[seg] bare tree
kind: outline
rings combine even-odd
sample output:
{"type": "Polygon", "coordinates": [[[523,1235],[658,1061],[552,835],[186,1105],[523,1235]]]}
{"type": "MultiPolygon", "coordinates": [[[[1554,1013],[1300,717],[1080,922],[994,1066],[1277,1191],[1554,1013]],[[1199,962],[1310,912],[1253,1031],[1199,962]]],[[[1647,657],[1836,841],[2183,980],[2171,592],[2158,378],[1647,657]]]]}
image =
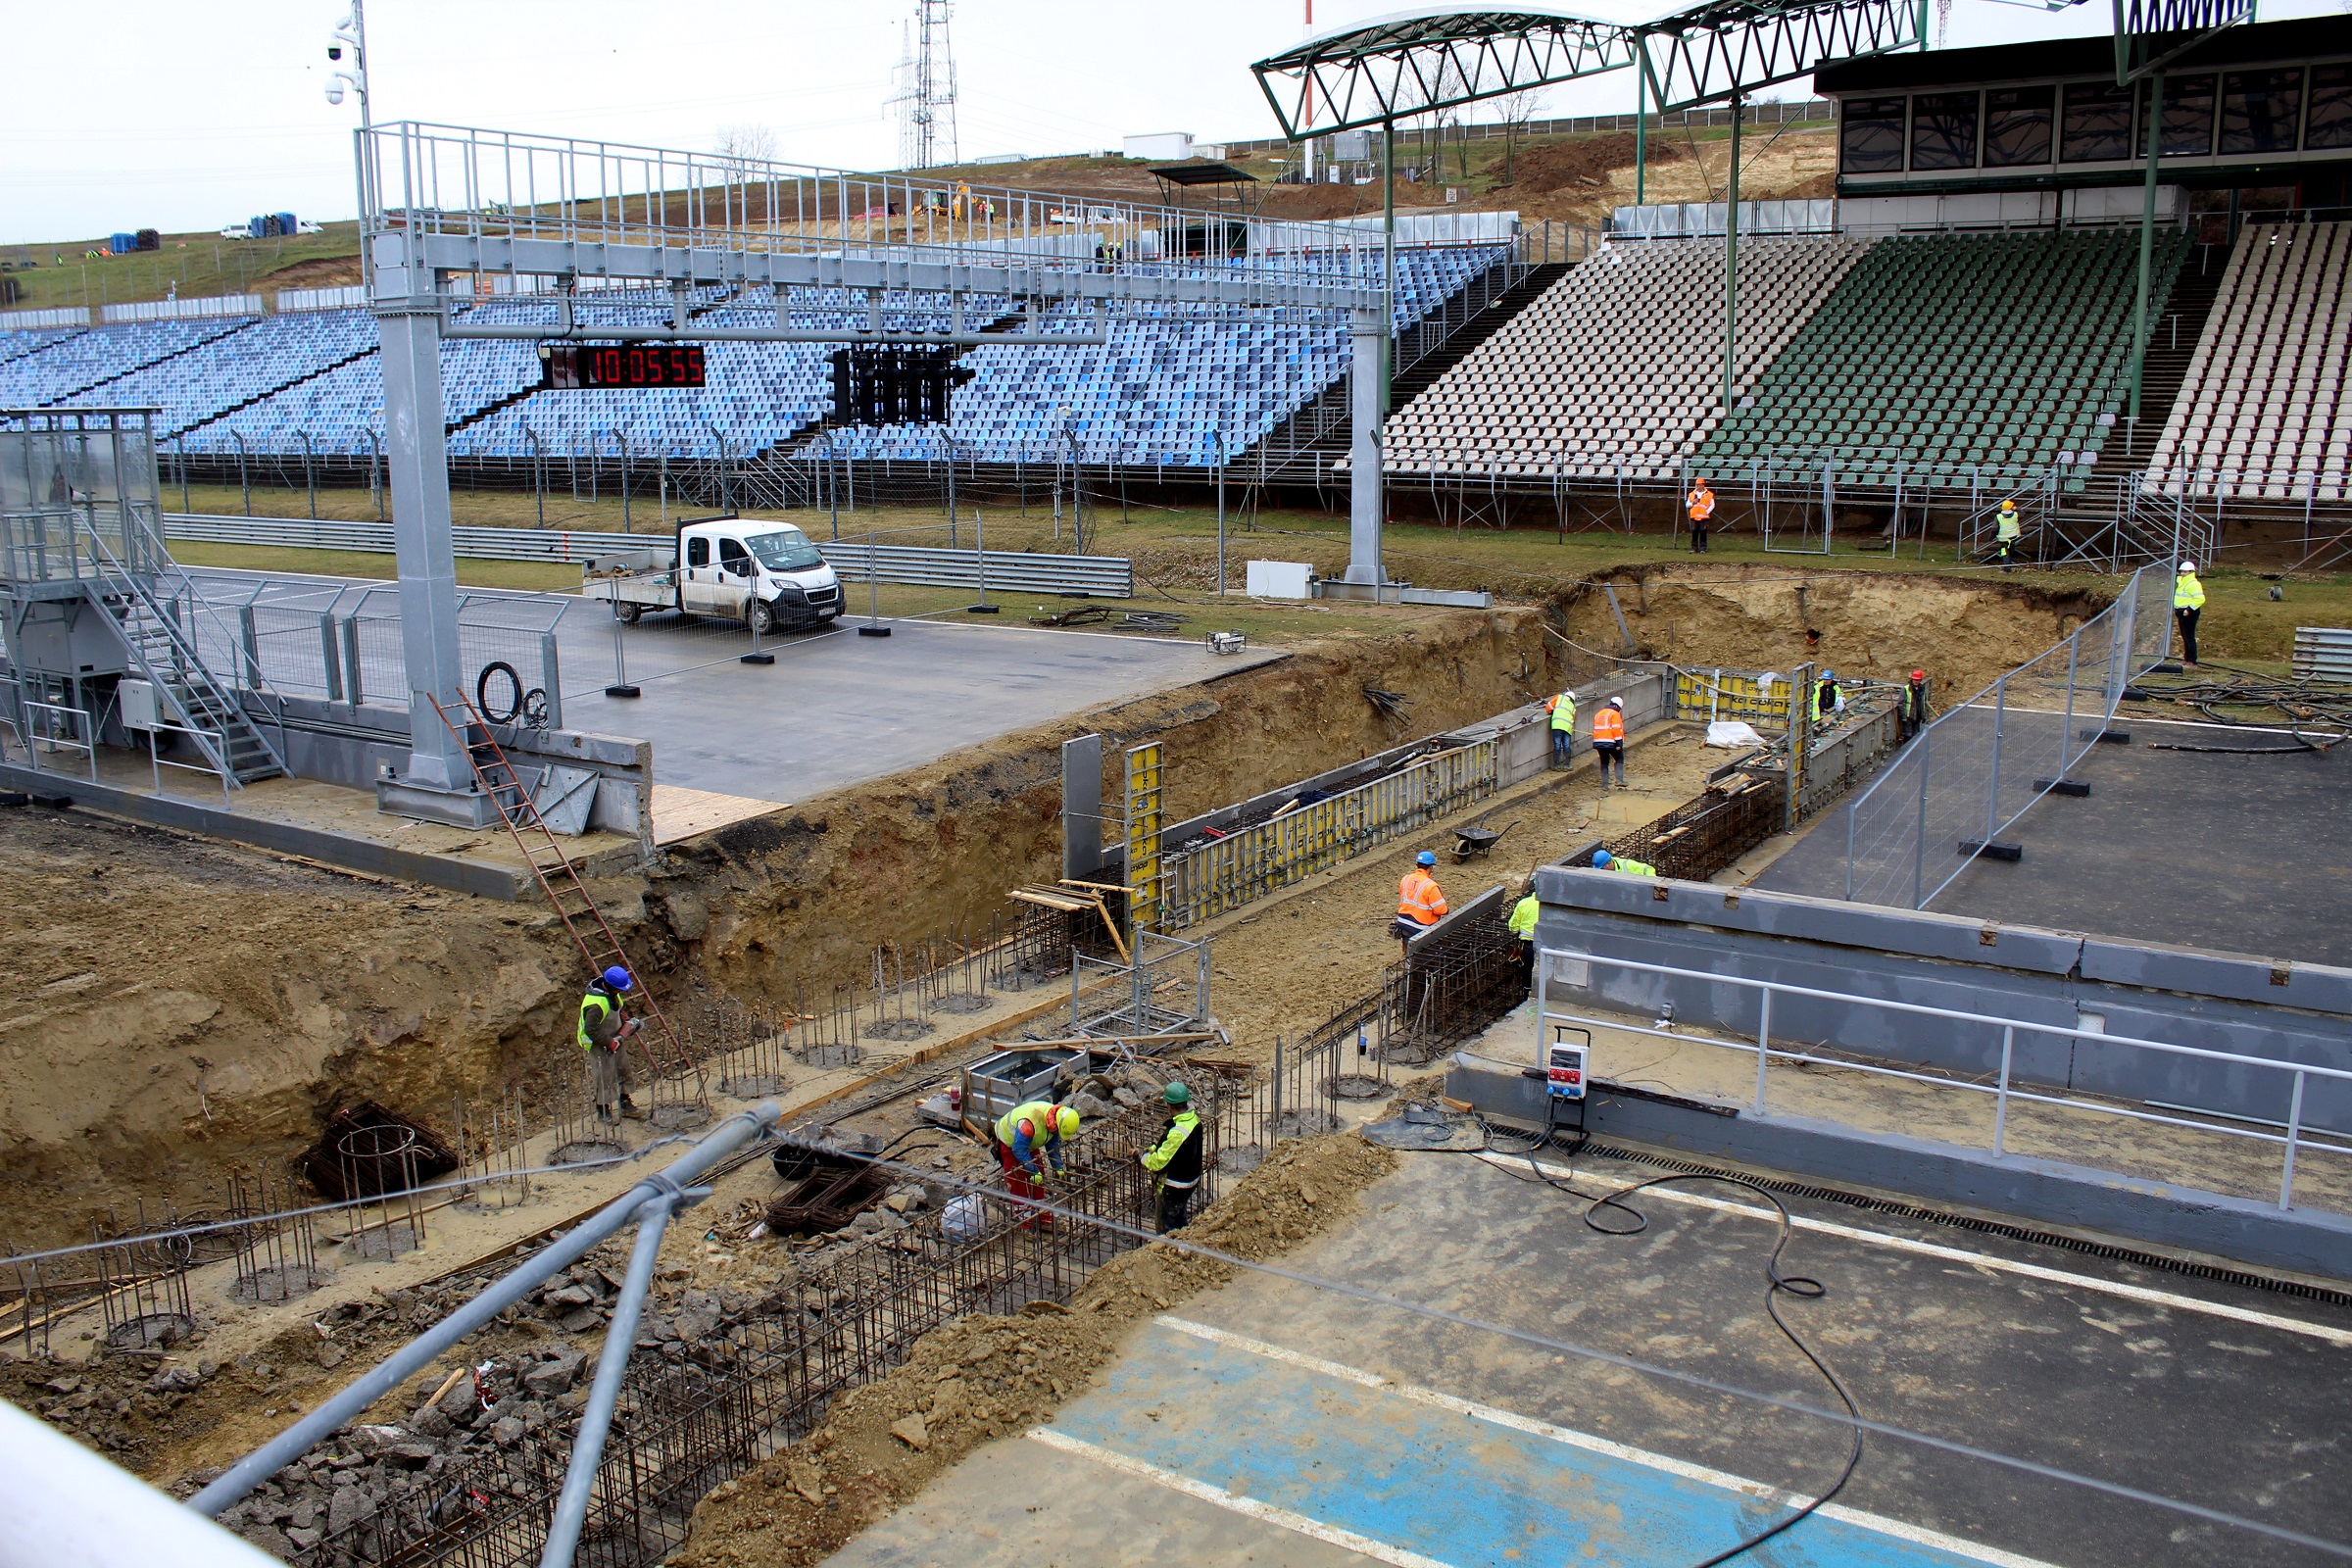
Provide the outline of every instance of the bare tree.
{"type": "Polygon", "coordinates": [[[773,161],[777,153],[777,140],[772,128],[760,124],[742,122],[721,126],[717,132],[713,150],[721,166],[731,176],[742,177],[758,165],[773,161]]]}
{"type": "Polygon", "coordinates": [[[1538,87],[1505,95],[1497,100],[1505,142],[1505,167],[1502,182],[1507,185],[1515,182],[1515,149],[1518,142],[1526,137],[1529,127],[1545,105],[1547,94],[1538,87]]]}

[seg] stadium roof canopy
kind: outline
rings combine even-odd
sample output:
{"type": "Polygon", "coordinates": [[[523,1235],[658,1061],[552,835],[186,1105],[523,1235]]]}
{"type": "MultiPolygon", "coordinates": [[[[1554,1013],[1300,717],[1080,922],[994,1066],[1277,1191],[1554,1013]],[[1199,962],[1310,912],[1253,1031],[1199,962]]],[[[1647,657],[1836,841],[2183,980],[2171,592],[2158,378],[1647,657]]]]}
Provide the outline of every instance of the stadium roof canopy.
{"type": "MultiPolygon", "coordinates": [[[[1586,0],[1576,8],[1441,3],[1326,29],[1251,67],[1286,135],[1293,139],[1389,122],[1635,66],[1642,72],[1645,106],[1655,111],[1692,107],[1809,75],[1825,65],[1927,45],[1928,0],[1701,0],[1695,4],[1657,4],[1652,0],[1586,0]]],[[[2249,16],[2253,0],[2114,0],[2119,78],[2159,65],[2175,35],[2183,43],[2249,16]]],[[[2040,0],[2046,9],[2061,9],[2082,0],[2040,0]]]]}

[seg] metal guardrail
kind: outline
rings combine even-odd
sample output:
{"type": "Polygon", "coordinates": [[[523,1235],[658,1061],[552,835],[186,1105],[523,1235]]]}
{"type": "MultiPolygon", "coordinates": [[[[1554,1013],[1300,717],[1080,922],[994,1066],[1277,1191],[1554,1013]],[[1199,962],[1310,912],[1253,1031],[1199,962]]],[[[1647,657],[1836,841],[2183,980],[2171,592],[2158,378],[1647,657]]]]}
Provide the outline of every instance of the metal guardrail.
{"type": "Polygon", "coordinates": [[[2352,628],[2299,627],[2294,630],[2293,674],[2299,680],[2352,681],[2352,628]]]}
{"type": "Polygon", "coordinates": [[[1755,1058],[1754,1091],[1746,1114],[1770,1115],[1770,1065],[1777,1061],[1802,1069],[1847,1071],[1908,1081],[1948,1093],[1988,1096],[1994,1103],[1988,1150],[1995,1158],[2006,1157],[2009,1112],[2015,1103],[2039,1104],[2282,1147],[2282,1162],[2277,1207],[2292,1208],[2298,1152],[2306,1150],[2352,1154],[2352,1145],[2315,1138],[2306,1113],[2307,1084],[2352,1086],[2352,1070],[2138,1038],[2090,1027],[2075,1027],[1648,962],[1596,953],[1542,948],[1536,960],[1535,1061],[1542,1062],[1551,1029],[1556,1023],[1717,1048],[1755,1058]],[[1772,1044],[1772,1001],[1775,995],[1873,1008],[1904,1018],[1938,1018],[1981,1027],[1999,1038],[1998,1071],[1993,1082],[1897,1067],[1772,1044]],[[1678,1030],[1643,1025],[1622,1015],[1562,1011],[1554,1004],[1555,960],[1586,977],[1576,988],[1597,995],[1593,970],[1622,971],[1732,988],[1757,995],[1752,1041],[1710,1038],[1686,1026],[1678,1030]],[[2135,1063],[2149,1055],[2218,1063],[2237,1074],[2289,1074],[2291,1085],[2284,1122],[2256,1123],[2245,1117],[2216,1110],[2209,1119],[2140,1107],[2122,1099],[2141,1077],[2135,1063]],[[2019,1037],[2059,1041],[2076,1051],[2100,1053],[2092,1071],[2115,1086],[2116,1099],[2091,1099],[2078,1083],[2045,1081],[2018,1072],[2019,1037]],[[2019,1087],[2020,1081],[2075,1093],[2045,1093],[2019,1087]]]}
{"type": "MultiPolygon", "coordinates": [[[[1024,592],[1075,593],[1117,598],[1133,596],[1134,564],[1128,558],[987,552],[983,564],[976,552],[907,546],[872,546],[854,541],[814,541],[844,580],[864,581],[870,572],[880,580],[900,585],[979,588],[984,564],[986,587],[1024,592]]],[[[388,553],[394,550],[392,523],[185,514],[164,514],[166,539],[269,547],[388,553]]],[[[664,549],[671,543],[669,535],[458,526],[452,529],[457,557],[467,559],[581,564],[601,556],[664,549]]]]}
{"type": "Polygon", "coordinates": [[[1122,599],[1134,595],[1134,563],[1127,558],[953,550],[817,540],[818,549],[845,581],[865,581],[869,575],[903,585],[1078,594],[1122,599]]]}
{"type": "Polygon", "coordinates": [[[1494,794],[1499,786],[1500,742],[1490,737],[1421,760],[1383,777],[1296,808],[1193,849],[1161,856],[1161,928],[1175,931],[1238,907],[1404,835],[1430,821],[1494,794]]]}

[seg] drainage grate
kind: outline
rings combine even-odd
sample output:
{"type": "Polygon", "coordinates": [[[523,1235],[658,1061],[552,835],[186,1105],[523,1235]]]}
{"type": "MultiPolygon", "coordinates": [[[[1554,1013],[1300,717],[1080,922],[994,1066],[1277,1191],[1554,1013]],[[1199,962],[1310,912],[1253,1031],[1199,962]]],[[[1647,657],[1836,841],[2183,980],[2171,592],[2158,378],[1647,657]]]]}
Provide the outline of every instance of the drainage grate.
{"type": "Polygon", "coordinates": [[[2210,1265],[1966,1215],[1950,1213],[1840,1190],[1776,1179],[1594,1141],[1584,1146],[1584,1152],[1694,1175],[1732,1175],[1778,1194],[1832,1201],[1852,1207],[2022,1241],[2072,1252],[2125,1262],[2155,1270],[2342,1306],[2352,1306],[2352,1293],[2245,1271],[2210,1265]]]}

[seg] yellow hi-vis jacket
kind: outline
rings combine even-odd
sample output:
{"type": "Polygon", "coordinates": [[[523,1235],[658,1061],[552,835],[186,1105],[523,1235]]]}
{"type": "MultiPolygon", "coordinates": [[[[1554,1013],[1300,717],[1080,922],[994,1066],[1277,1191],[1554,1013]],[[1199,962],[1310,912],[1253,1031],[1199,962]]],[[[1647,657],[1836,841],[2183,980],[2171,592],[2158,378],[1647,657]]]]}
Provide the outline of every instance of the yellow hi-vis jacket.
{"type": "Polygon", "coordinates": [[[2197,610],[2203,607],[2206,597],[2200,581],[2195,572],[2182,572],[2177,576],[2173,606],[2177,610],[2197,610]]]}
{"type": "Polygon", "coordinates": [[[1540,899],[1532,892],[1523,897],[1512,908],[1506,920],[1506,929],[1515,937],[1522,941],[1531,940],[1540,912],[1540,899]]]}
{"type": "Polygon", "coordinates": [[[1550,727],[1555,730],[1573,731],[1577,709],[1574,697],[1565,691],[1547,701],[1546,707],[1550,714],[1550,727]]]}
{"type": "Polygon", "coordinates": [[[1632,875],[1656,877],[1657,873],[1653,865],[1620,856],[1613,858],[1608,869],[1632,875]]]}
{"type": "Polygon", "coordinates": [[[582,997],[575,1034],[576,1044],[583,1050],[595,1050],[600,1043],[591,1036],[591,1026],[600,1022],[617,1007],[615,1000],[602,990],[592,988],[582,997]]]}
{"type": "Polygon", "coordinates": [[[2018,513],[2012,508],[2004,508],[1996,514],[1996,540],[2004,542],[2016,540],[2022,536],[2022,523],[2018,513]]]}
{"type": "Polygon", "coordinates": [[[1042,1171],[1042,1163],[1035,1155],[1041,1148],[1057,1170],[1063,1167],[1062,1138],[1054,1114],[1056,1107],[1052,1102],[1038,1101],[1017,1105],[1000,1117],[995,1127],[997,1141],[1009,1150],[1018,1164],[1032,1171],[1042,1171]]]}

